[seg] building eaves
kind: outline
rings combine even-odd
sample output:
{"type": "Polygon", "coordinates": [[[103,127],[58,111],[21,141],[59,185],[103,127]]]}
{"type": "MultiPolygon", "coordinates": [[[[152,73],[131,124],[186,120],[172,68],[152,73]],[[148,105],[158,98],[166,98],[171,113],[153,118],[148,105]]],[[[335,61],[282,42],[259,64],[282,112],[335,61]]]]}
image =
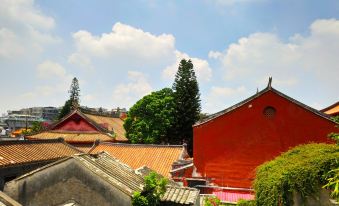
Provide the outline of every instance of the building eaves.
{"type": "Polygon", "coordinates": [[[232,111],[246,104],[259,97],[267,92],[271,91],[297,105],[319,116],[332,122],[334,122],[330,117],[330,116],[323,113],[300,102],[286,95],[270,86],[267,86],[266,88],[261,91],[238,103],[230,107],[218,112],[211,115],[200,121],[196,122],[193,126],[194,127],[199,126],[219,117],[232,111]]]}

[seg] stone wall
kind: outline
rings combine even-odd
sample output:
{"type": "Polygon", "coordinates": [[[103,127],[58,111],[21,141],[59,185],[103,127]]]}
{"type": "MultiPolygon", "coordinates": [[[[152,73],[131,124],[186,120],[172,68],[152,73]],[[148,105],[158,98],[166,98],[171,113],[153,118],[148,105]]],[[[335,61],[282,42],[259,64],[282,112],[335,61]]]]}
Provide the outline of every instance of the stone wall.
{"type": "Polygon", "coordinates": [[[294,203],[293,206],[335,206],[339,205],[331,201],[330,200],[330,192],[327,190],[321,188],[318,193],[313,196],[308,197],[304,200],[301,196],[300,193],[293,193],[293,199],[294,203]]]}

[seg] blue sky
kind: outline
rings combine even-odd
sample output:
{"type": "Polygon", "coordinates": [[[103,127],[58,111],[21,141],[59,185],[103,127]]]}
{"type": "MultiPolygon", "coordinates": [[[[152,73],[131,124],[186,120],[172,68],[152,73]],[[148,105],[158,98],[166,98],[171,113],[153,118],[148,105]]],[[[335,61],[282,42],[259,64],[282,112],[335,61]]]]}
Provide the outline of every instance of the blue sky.
{"type": "Polygon", "coordinates": [[[95,1],[87,0],[55,0],[51,1],[33,0],[0,0],[0,69],[1,77],[0,86],[2,95],[0,103],[0,113],[13,109],[35,106],[61,106],[68,97],[67,91],[74,75],[80,80],[81,104],[93,107],[129,107],[146,94],[164,87],[171,87],[179,61],[183,58],[191,58],[195,67],[200,87],[203,112],[213,113],[232,105],[255,93],[257,88],[262,89],[266,86],[269,76],[273,76],[273,87],[302,102],[318,109],[325,107],[339,100],[338,84],[339,80],[339,1],[335,0],[315,1],[311,0],[300,1],[290,0],[176,0],[95,1]]]}

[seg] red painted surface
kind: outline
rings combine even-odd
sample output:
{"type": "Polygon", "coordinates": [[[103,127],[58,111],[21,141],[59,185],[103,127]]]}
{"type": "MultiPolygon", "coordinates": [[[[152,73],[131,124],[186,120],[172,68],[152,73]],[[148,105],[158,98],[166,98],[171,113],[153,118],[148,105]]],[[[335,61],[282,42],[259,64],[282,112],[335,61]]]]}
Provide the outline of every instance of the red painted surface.
{"type": "Polygon", "coordinates": [[[220,186],[237,187],[250,188],[255,175],[255,168],[265,162],[270,160],[291,148],[298,145],[313,142],[321,142],[332,143],[327,137],[330,132],[338,131],[334,123],[282,97],[270,90],[242,106],[203,124],[194,127],[194,164],[197,168],[197,171],[205,177],[211,178],[212,182],[220,186]],[[266,106],[273,106],[276,110],[276,115],[272,118],[268,118],[263,115],[263,111],[266,106]]]}
{"type": "Polygon", "coordinates": [[[52,130],[73,131],[99,131],[85,119],[76,113],[74,113],[74,114],[54,127],[52,130]]]}
{"type": "Polygon", "coordinates": [[[229,202],[236,203],[240,200],[252,200],[254,199],[254,195],[249,193],[244,192],[228,191],[224,191],[220,190],[222,191],[213,191],[212,194],[216,195],[221,201],[225,202],[229,202]]]}

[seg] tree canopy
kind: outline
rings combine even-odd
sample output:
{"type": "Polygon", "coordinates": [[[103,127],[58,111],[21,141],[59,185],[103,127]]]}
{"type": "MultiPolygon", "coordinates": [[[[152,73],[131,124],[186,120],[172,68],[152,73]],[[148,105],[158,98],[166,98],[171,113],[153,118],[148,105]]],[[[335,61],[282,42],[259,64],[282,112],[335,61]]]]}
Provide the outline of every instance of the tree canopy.
{"type": "Polygon", "coordinates": [[[169,88],[164,88],[163,90],[157,91],[145,96],[141,99],[134,105],[130,108],[127,119],[125,121],[124,126],[126,130],[126,135],[129,140],[133,143],[166,143],[170,141],[169,138],[171,135],[174,122],[174,112],[175,106],[173,95],[173,91],[169,88]]]}
{"type": "Polygon", "coordinates": [[[183,141],[188,143],[189,152],[192,154],[193,142],[193,131],[192,126],[195,122],[199,120],[200,116],[201,107],[200,102],[200,96],[198,84],[194,70],[193,63],[189,60],[182,59],[177,72],[175,78],[172,88],[174,92],[175,110],[176,128],[175,128],[177,140],[177,143],[183,143],[183,141]]]}
{"type": "Polygon", "coordinates": [[[80,104],[80,90],[78,81],[76,77],[74,77],[71,84],[70,89],[68,92],[70,94],[70,98],[66,101],[59,114],[58,119],[61,119],[73,110],[79,108],[80,104]]]}
{"type": "Polygon", "coordinates": [[[68,92],[70,93],[71,108],[73,109],[73,110],[78,108],[80,104],[80,90],[78,81],[76,77],[74,77],[71,84],[70,89],[68,92]]]}

